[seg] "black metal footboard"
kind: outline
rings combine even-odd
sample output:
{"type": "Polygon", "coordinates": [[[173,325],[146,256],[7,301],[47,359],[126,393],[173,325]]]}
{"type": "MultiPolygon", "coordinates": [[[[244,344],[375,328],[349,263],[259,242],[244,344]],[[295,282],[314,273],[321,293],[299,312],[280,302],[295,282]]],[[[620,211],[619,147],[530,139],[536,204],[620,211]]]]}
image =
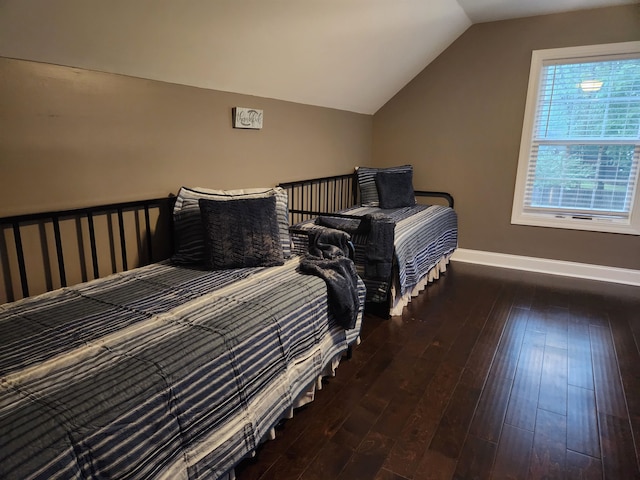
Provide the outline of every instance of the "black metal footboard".
{"type": "Polygon", "coordinates": [[[444,198],[447,202],[449,207],[454,208],[454,199],[452,195],[446,192],[432,191],[427,191],[416,190],[414,193],[416,197],[439,198],[444,198]]]}
{"type": "Polygon", "coordinates": [[[171,212],[175,197],[119,203],[68,210],[29,214],[0,218],[0,277],[3,289],[0,293],[0,303],[10,301],[114,273],[168,258],[172,249],[171,212]]]}

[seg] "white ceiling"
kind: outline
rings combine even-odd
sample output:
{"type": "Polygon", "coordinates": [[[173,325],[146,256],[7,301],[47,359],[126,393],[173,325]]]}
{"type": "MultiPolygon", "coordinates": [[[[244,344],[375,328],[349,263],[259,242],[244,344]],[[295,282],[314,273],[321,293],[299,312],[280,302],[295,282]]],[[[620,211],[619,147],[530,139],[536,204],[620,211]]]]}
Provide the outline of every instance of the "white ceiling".
{"type": "Polygon", "coordinates": [[[618,5],[638,3],[638,0],[457,0],[473,23],[477,23],[500,20],[556,13],[618,5]]]}
{"type": "Polygon", "coordinates": [[[78,67],[218,90],[259,96],[368,114],[374,113],[473,23],[610,5],[636,3],[637,0],[185,0],[0,0],[0,56],[78,67]]]}

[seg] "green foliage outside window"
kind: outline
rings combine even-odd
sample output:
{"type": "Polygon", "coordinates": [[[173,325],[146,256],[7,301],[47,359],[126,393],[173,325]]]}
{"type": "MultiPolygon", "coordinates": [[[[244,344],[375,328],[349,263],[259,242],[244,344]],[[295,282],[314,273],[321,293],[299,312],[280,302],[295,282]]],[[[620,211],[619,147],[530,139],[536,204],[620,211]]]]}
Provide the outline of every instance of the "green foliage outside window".
{"type": "Polygon", "coordinates": [[[531,205],[541,207],[575,208],[589,210],[628,211],[633,185],[632,170],[640,136],[640,59],[626,59],[613,61],[552,65],[544,66],[533,140],[535,169],[531,205]]]}

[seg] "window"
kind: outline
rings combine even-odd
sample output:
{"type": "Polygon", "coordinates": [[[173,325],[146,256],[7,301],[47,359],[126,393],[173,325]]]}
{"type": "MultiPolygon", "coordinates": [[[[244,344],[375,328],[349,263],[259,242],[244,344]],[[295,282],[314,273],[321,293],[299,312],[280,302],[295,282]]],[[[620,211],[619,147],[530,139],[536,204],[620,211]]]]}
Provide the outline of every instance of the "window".
{"type": "Polygon", "coordinates": [[[640,41],[626,43],[533,51],[511,223],[640,235],[640,196],[638,183],[640,156],[640,41]]]}

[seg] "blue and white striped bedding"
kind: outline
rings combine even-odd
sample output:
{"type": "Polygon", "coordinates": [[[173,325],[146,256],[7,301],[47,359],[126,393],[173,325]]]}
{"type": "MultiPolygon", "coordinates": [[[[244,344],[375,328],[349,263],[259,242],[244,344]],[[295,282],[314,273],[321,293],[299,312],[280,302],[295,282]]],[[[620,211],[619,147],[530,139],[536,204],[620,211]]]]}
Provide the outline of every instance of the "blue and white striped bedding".
{"type": "MultiPolygon", "coordinates": [[[[364,216],[368,214],[383,213],[395,222],[394,241],[394,258],[398,272],[399,296],[403,296],[414,289],[443,258],[451,254],[457,247],[458,235],[457,214],[452,208],[440,205],[418,205],[394,209],[384,209],[374,206],[358,206],[343,210],[339,213],[357,216],[364,216]]],[[[363,279],[367,288],[367,300],[373,302],[385,302],[387,297],[388,282],[377,279],[367,278],[364,274],[367,238],[366,233],[362,234],[352,234],[352,241],[355,247],[355,261],[358,273],[363,279]]],[[[293,235],[294,244],[305,240],[304,236],[298,237],[293,235]]],[[[314,220],[306,222],[307,227],[314,220]]]]}
{"type": "MultiPolygon", "coordinates": [[[[359,335],[362,312],[354,329],[346,331],[338,326],[327,310],[327,291],[323,279],[297,272],[298,256],[278,267],[212,271],[181,267],[164,262],[0,306],[0,479],[168,478],[219,478],[255,448],[293,403],[359,335]]],[[[360,281],[359,290],[362,305],[366,291],[360,281]]]]}

